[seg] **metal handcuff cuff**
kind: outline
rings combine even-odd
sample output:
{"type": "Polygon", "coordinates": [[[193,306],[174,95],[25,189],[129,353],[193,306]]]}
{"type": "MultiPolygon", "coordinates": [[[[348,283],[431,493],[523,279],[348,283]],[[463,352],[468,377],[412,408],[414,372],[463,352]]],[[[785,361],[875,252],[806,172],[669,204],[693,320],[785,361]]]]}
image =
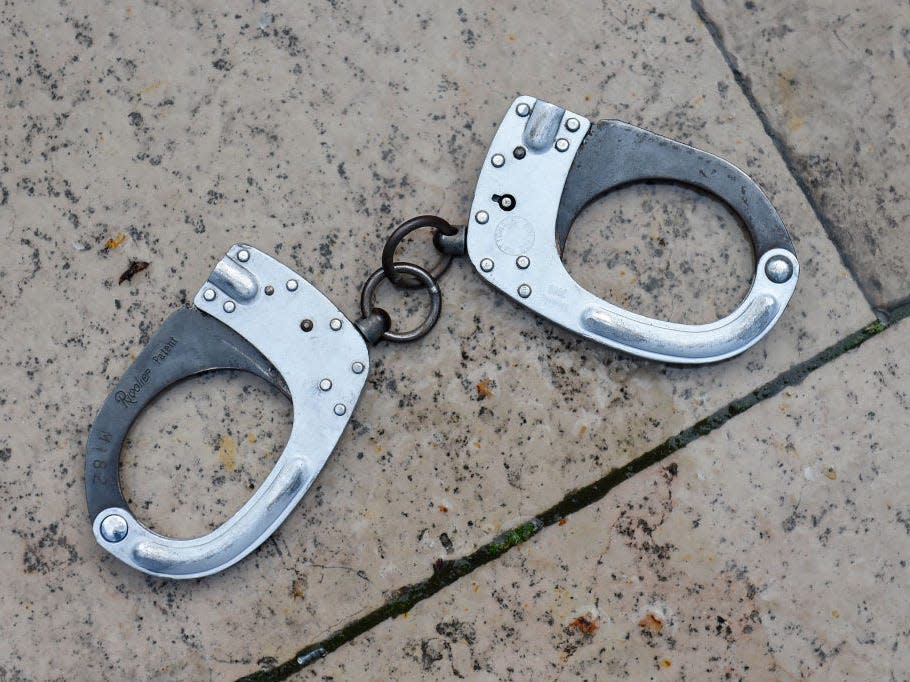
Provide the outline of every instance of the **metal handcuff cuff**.
{"type": "Polygon", "coordinates": [[[441,295],[435,276],[419,266],[394,260],[394,250],[405,235],[418,227],[434,227],[436,248],[448,256],[466,254],[480,275],[501,292],[545,318],[588,339],[634,355],[665,362],[689,364],[714,362],[742,353],[771,330],[795,290],[799,267],[790,236],[770,201],[747,175],[723,159],[625,123],[610,120],[595,123],[547,102],[523,95],[514,101],[496,133],[480,173],[467,227],[455,228],[435,216],[421,216],[401,225],[390,238],[383,253],[383,266],[368,278],[361,296],[361,317],[352,321],[306,279],[261,251],[242,243],[231,247],[194,298],[194,307],[177,310],[163,324],[105,401],[89,433],[85,474],[87,504],[97,542],[120,560],[148,574],[171,578],[195,578],[218,572],[237,562],[265,541],[293,510],[325,464],[345,428],[365,384],[369,366],[367,342],[415,340],[428,332],[440,315],[441,295]],[[119,456],[128,431],[141,410],[159,393],[184,378],[214,369],[243,369],[279,387],[293,402],[293,426],[287,443],[270,474],[242,508],[216,530],[194,539],[173,539],[151,532],[131,512],[119,486],[119,456]],[[750,291],[734,312],[710,324],[688,325],[648,318],[604,301],[575,283],[560,258],[574,219],[587,204],[610,191],[636,181],[675,181],[704,190],[729,205],[746,226],[753,244],[756,268],[750,291]],[[432,305],[427,321],[411,333],[394,333],[387,313],[374,306],[375,288],[384,277],[401,286],[428,288],[432,305]]]}

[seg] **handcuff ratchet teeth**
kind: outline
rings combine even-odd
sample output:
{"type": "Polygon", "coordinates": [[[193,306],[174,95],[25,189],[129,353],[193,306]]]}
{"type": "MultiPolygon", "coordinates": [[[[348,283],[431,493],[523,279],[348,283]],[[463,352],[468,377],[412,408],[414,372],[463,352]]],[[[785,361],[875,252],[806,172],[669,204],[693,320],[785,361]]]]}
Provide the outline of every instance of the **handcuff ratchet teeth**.
{"type": "Polygon", "coordinates": [[[98,544],[128,565],[151,575],[180,579],[201,577],[223,570],[253,551],[284,521],[320,472],[338,441],[363,390],[369,367],[367,343],[416,341],[431,330],[441,311],[441,295],[435,276],[417,265],[393,259],[397,246],[408,233],[425,226],[435,229],[434,244],[444,256],[440,276],[454,255],[467,255],[481,276],[512,299],[565,328],[594,341],[638,356],[674,363],[710,363],[741,353],[767,334],[782,313],[795,288],[800,268],[789,235],[768,199],[746,174],[719,158],[617,120],[595,123],[542,100],[521,96],[514,101],[495,136],[480,173],[467,227],[456,229],[437,216],[418,216],[396,228],[383,251],[382,266],[367,279],[361,294],[361,317],[352,321],[307,280],[269,256],[246,244],[235,244],[219,262],[189,307],[171,314],[101,406],[88,438],[85,477],[87,504],[98,544]],[[290,438],[270,474],[243,507],[216,530],[194,539],[171,539],[146,528],[130,511],[119,484],[119,455],[129,429],[143,408],[164,390],[182,379],[213,369],[243,369],[273,384],[292,400],[294,417],[290,438]],[[574,219],[587,204],[617,187],[644,180],[671,181],[697,187],[721,199],[741,218],[751,236],[757,265],[750,292],[735,311],[711,324],[688,325],[648,318],[608,303],[582,288],[567,272],[560,257],[574,219]],[[374,305],[376,288],[384,278],[400,288],[426,287],[432,304],[428,319],[413,331],[393,333],[388,313],[374,305]]]}

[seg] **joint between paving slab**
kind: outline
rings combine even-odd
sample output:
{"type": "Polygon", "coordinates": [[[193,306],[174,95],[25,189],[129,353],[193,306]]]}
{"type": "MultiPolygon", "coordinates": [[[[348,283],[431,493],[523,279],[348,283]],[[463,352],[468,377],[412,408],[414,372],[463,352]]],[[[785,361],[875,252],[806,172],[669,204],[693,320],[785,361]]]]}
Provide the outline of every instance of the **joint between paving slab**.
{"type": "Polygon", "coordinates": [[[689,444],[721,427],[733,418],[787,388],[798,384],[816,370],[878,335],[891,325],[876,321],[851,334],[742,397],[733,401],[639,456],[620,468],[614,469],[593,483],[570,492],[560,501],[526,522],[499,535],[467,556],[452,560],[439,559],[434,563],[432,575],[422,581],[400,588],[381,606],[337,630],[324,639],[304,648],[293,658],[274,668],[255,672],[240,679],[252,682],[275,682],[285,679],[327,655],[388,619],[403,615],[419,603],[531,538],[545,528],[603,499],[611,490],[641,471],[668,458],[689,444]]]}
{"type": "Polygon", "coordinates": [[[691,6],[705,27],[732,73],[737,84],[777,150],[787,168],[839,255],[844,266],[850,273],[865,298],[879,319],[886,322],[888,318],[882,316],[881,311],[874,304],[873,297],[866,290],[862,281],[857,275],[857,269],[833,228],[833,221],[829,218],[811,192],[808,184],[799,171],[793,153],[785,143],[781,135],[772,125],[769,118],[753,92],[749,78],[739,67],[738,61],[726,45],[719,25],[713,20],[700,0],[691,0],[691,6]]]}
{"type": "Polygon", "coordinates": [[[886,307],[874,310],[879,319],[884,323],[889,326],[909,316],[910,316],[910,295],[897,301],[886,307]]]}

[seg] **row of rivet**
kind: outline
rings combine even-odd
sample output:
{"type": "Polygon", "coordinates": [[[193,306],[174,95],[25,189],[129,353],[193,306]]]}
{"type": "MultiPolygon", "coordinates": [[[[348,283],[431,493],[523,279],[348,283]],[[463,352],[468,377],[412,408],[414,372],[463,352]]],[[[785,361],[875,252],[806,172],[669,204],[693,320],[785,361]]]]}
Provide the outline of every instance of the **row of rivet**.
{"type": "MultiPolygon", "coordinates": [[[[494,261],[489,258],[482,258],[479,264],[481,270],[486,273],[491,272],[494,268],[494,261]]],[[[530,259],[523,255],[516,258],[515,264],[518,269],[525,270],[530,266],[530,259]]],[[[522,283],[517,290],[518,295],[523,298],[528,298],[532,292],[531,286],[526,283],[522,283]]]]}
{"type": "MultiPolygon", "coordinates": [[[[209,288],[203,292],[204,301],[211,302],[217,298],[217,293],[215,289],[209,288]]],[[[340,318],[332,318],[329,323],[329,326],[332,331],[340,331],[343,325],[340,318]]],[[[236,305],[234,301],[228,300],[223,305],[223,310],[227,313],[233,313],[236,309],[236,305]]],[[[293,292],[297,290],[299,285],[298,281],[294,279],[289,279],[286,284],[287,291],[293,292]]],[[[301,327],[303,331],[308,332],[312,330],[314,325],[311,320],[306,319],[301,322],[301,327]]],[[[263,288],[265,294],[271,296],[274,292],[274,287],[270,284],[263,288]]],[[[247,252],[241,251],[237,258],[240,258],[242,253],[247,253],[247,260],[249,256],[247,252]]]]}
{"type": "MultiPolygon", "coordinates": [[[[318,385],[319,389],[324,392],[330,391],[334,383],[327,377],[321,380],[318,385]]],[[[366,368],[365,363],[356,360],[351,366],[352,373],[359,374],[364,372],[366,368]]],[[[346,412],[346,406],[340,402],[334,405],[333,411],[336,415],[343,416],[346,412]]]]}
{"type": "MultiPolygon", "coordinates": [[[[343,325],[340,318],[331,318],[329,326],[332,331],[340,331],[343,325]]],[[[361,374],[365,369],[365,364],[356,360],[350,367],[354,374],[361,374]]],[[[324,392],[330,390],[333,384],[330,378],[324,378],[319,383],[319,389],[324,392]]],[[[250,257],[250,252],[244,248],[237,252],[237,260],[246,263],[250,257]]],[[[216,290],[210,288],[203,293],[203,297],[206,301],[213,302],[217,295],[216,290]]],[[[286,289],[290,292],[295,292],[299,286],[299,282],[295,279],[289,279],[286,283],[286,289]]],[[[334,413],[339,416],[343,416],[346,412],[346,406],[341,403],[336,403],[333,409],[334,413]]],[[[307,319],[301,322],[301,329],[306,332],[311,331],[313,327],[312,321],[307,319]]],[[[223,306],[224,312],[231,313],[236,309],[235,303],[229,300],[223,306]]],[[[267,285],[264,289],[264,294],[271,296],[274,292],[273,285],[267,285]]]]}
{"type": "MultiPolygon", "coordinates": [[[[520,102],[515,109],[515,113],[520,117],[528,117],[531,112],[531,106],[524,102],[520,102]]],[[[581,126],[577,118],[571,117],[564,121],[564,127],[570,132],[577,132],[581,126]]],[[[504,167],[506,160],[502,153],[496,153],[490,159],[491,165],[497,168],[504,167]]],[[[570,142],[565,138],[558,138],[553,146],[557,151],[564,152],[570,148],[570,142]]],[[[488,212],[480,209],[475,215],[476,222],[482,225],[487,223],[490,217],[488,212]]],[[[494,265],[493,259],[485,258],[480,261],[480,269],[484,272],[493,271],[494,265]]],[[[523,298],[528,298],[532,292],[530,285],[523,283],[517,289],[518,295],[523,298]]],[[[520,269],[527,269],[530,265],[530,259],[526,256],[519,256],[516,260],[516,266],[520,269]]],[[[518,146],[513,151],[513,156],[520,161],[526,154],[526,149],[522,146],[518,146]]]]}
{"type": "MultiPolygon", "coordinates": [[[[515,263],[517,268],[524,270],[530,266],[530,259],[526,256],[522,255],[522,256],[517,257],[515,263]]],[[[480,267],[483,272],[489,272],[493,270],[494,266],[494,261],[489,258],[483,258],[480,262],[480,267]]]]}

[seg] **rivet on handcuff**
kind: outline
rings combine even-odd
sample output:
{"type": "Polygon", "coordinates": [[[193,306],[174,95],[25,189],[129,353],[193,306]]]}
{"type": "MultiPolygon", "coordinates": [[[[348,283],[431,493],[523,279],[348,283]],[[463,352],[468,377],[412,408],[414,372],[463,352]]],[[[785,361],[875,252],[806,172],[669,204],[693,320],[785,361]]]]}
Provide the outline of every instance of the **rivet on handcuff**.
{"type": "Polygon", "coordinates": [[[795,289],[800,268],[789,235],[773,206],[748,175],[717,157],[617,120],[596,123],[544,101],[524,96],[515,99],[496,133],[480,173],[467,227],[457,228],[436,216],[419,216],[397,227],[382,252],[382,266],[368,278],[361,293],[361,317],[352,321],[306,279],[264,253],[243,243],[232,246],[194,298],[194,307],[177,310],[165,322],[104,402],[88,436],[85,475],[88,509],[97,543],[122,561],[147,574],[171,578],[194,578],[216,573],[239,561],[266,540],[292,511],[322,469],[340,437],[362,392],[369,369],[368,343],[417,341],[430,331],[440,316],[441,294],[437,281],[455,256],[467,255],[481,277],[506,295],[548,320],[591,340],[637,356],[673,363],[711,363],[739,354],[760,340],[778,320],[795,289]],[[119,486],[119,455],[128,430],[142,409],[159,393],[184,378],[214,369],[238,369],[253,373],[281,389],[293,402],[293,427],[287,443],[271,473],[242,508],[216,530],[194,539],[173,539],[151,532],[130,511],[119,486]],[[671,181],[699,188],[719,198],[737,214],[750,233],[756,259],[755,275],[745,300],[728,316],[709,324],[687,325],[653,319],[610,304],[581,287],[568,273],[560,257],[573,222],[584,206],[621,185],[647,180],[671,181]],[[389,315],[375,305],[375,290],[384,277],[399,287],[428,289],[431,311],[421,326],[406,332],[392,331],[389,315]],[[415,264],[395,260],[396,247],[407,234],[424,226],[434,229],[434,244],[445,258],[434,274],[415,264]]]}

